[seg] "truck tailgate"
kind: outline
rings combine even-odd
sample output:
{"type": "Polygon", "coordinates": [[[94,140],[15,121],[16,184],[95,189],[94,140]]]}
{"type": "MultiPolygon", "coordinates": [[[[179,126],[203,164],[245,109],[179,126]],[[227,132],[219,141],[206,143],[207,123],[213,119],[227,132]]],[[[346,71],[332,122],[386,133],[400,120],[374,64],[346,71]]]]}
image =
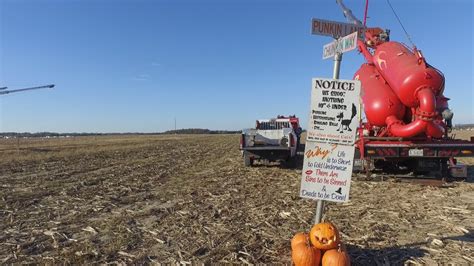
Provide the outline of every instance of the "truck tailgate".
{"type": "Polygon", "coordinates": [[[284,150],[288,150],[292,149],[290,147],[280,146],[253,146],[251,147],[245,147],[241,149],[244,150],[252,151],[265,150],[270,150],[277,151],[284,150]]]}

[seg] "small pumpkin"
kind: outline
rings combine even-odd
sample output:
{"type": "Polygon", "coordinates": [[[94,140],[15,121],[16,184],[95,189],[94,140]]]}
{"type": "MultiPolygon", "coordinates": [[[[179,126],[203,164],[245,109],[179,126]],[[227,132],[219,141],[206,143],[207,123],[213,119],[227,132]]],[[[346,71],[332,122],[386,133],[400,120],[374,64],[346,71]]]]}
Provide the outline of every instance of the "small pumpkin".
{"type": "Polygon", "coordinates": [[[350,261],[350,257],[347,252],[340,247],[340,248],[336,249],[326,250],[322,259],[322,266],[349,266],[351,265],[350,261]]]}
{"type": "Polygon", "coordinates": [[[310,240],[314,247],[322,250],[326,250],[333,249],[339,246],[340,242],[340,237],[339,232],[333,224],[329,222],[320,223],[313,226],[309,234],[310,240]]]}
{"type": "Polygon", "coordinates": [[[321,251],[311,246],[312,245],[308,242],[304,243],[300,243],[296,244],[292,250],[292,260],[295,265],[296,266],[312,266],[319,265],[321,261],[321,251]]]}
{"type": "Polygon", "coordinates": [[[298,232],[300,233],[295,234],[291,241],[291,248],[294,249],[294,247],[298,244],[303,243],[307,243],[309,240],[308,234],[307,234],[303,232],[298,232]]]}

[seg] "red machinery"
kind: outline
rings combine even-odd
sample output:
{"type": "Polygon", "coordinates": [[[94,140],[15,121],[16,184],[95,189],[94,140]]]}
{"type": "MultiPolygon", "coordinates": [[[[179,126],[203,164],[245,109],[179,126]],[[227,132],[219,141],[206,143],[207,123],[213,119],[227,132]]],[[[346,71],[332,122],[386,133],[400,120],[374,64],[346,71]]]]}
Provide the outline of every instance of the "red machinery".
{"type": "MultiPolygon", "coordinates": [[[[447,100],[443,95],[444,87],[444,77],[441,72],[428,64],[420,51],[415,48],[411,50],[399,42],[385,41],[387,34],[378,28],[366,31],[366,42],[359,40],[359,48],[369,63],[364,65],[355,73],[355,79],[361,80],[363,91],[363,101],[368,123],[375,126],[386,127],[387,131],[378,133],[398,137],[413,137],[423,135],[428,137],[441,138],[447,131],[447,126],[440,114],[444,111],[449,112],[447,100]],[[372,48],[374,53],[369,52],[368,47],[372,48]]],[[[446,117],[448,121],[452,117],[446,117]]]]}
{"type": "Polygon", "coordinates": [[[388,33],[378,28],[366,29],[365,40],[358,40],[358,49],[364,56],[366,61],[355,74],[354,79],[360,80],[362,85],[361,97],[367,121],[361,124],[359,131],[358,152],[360,158],[385,168],[389,166],[404,167],[414,171],[419,170],[441,170],[443,176],[447,174],[449,160],[451,168],[456,166],[453,157],[468,156],[474,156],[474,140],[468,141],[455,140],[448,137],[448,131],[452,125],[451,121],[453,114],[448,107],[448,99],[443,95],[445,83],[443,73],[427,63],[421,52],[415,48],[411,50],[401,43],[389,41],[388,33]]]}

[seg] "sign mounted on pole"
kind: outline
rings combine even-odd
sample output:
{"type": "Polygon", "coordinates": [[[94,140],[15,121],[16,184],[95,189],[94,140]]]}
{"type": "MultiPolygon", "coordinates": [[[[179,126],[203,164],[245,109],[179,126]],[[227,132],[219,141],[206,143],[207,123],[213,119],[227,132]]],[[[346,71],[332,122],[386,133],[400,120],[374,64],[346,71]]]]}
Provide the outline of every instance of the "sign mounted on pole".
{"type": "Polygon", "coordinates": [[[354,49],[357,44],[357,35],[362,37],[366,26],[332,21],[312,18],[312,34],[317,35],[330,36],[336,39],[346,36],[346,42],[336,42],[325,46],[323,52],[323,58],[334,56],[334,64],[333,79],[313,79],[311,98],[310,118],[305,149],[303,172],[300,196],[307,198],[318,199],[315,217],[315,223],[321,222],[324,204],[325,200],[341,202],[348,201],[354,154],[354,148],[355,136],[358,125],[358,120],[354,119],[360,111],[359,105],[360,81],[350,80],[338,80],[342,53],[354,49]]]}
{"type": "Polygon", "coordinates": [[[332,42],[323,46],[323,59],[326,59],[335,56],[337,52],[342,53],[344,53],[353,50],[357,47],[357,42],[358,32],[353,32],[353,33],[332,42]]]}
{"type": "Polygon", "coordinates": [[[331,21],[320,19],[312,18],[312,34],[317,35],[330,36],[336,38],[342,37],[350,34],[354,32],[358,32],[359,36],[363,36],[362,34],[365,28],[364,26],[354,24],[339,22],[331,21]]]}
{"type": "Polygon", "coordinates": [[[310,117],[308,125],[307,140],[329,143],[334,143],[350,145],[354,144],[356,132],[359,125],[357,117],[360,111],[359,99],[361,84],[359,80],[344,80],[330,79],[314,78],[312,84],[311,98],[310,117]]]}
{"type": "Polygon", "coordinates": [[[338,202],[345,202],[349,200],[349,193],[351,181],[354,153],[354,147],[352,146],[314,142],[306,142],[306,144],[300,192],[300,196],[306,198],[324,200],[338,202]]]}

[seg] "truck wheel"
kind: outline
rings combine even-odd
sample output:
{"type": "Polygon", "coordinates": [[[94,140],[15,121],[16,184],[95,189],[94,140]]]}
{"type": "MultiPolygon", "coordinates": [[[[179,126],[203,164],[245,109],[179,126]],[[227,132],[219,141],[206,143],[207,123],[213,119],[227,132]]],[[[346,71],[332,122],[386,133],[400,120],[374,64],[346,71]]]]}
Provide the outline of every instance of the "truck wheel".
{"type": "Polygon", "coordinates": [[[246,153],[244,153],[244,165],[247,167],[251,167],[253,164],[253,158],[252,158],[246,153]]]}
{"type": "Polygon", "coordinates": [[[285,162],[284,160],[284,166],[285,168],[289,168],[291,169],[296,168],[297,163],[296,161],[296,157],[292,157],[288,158],[285,162]]]}

